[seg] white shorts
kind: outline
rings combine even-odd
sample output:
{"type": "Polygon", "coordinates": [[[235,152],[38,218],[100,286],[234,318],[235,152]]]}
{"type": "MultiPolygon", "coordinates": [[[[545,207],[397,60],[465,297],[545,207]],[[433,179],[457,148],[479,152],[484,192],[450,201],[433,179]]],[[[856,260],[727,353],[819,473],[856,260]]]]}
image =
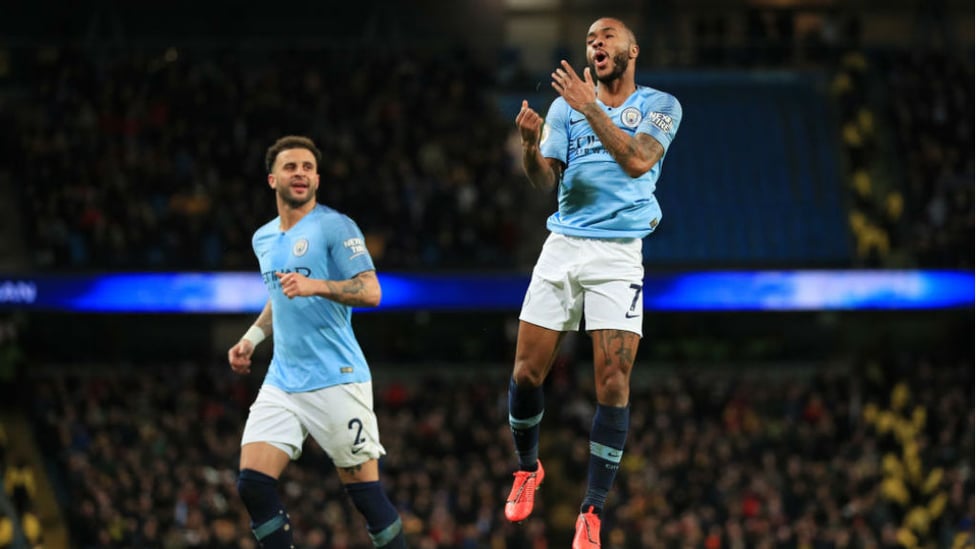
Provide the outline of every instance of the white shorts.
{"type": "Polygon", "coordinates": [[[532,274],[531,281],[523,302],[520,320],[557,331],[574,331],[579,329],[581,319],[585,317],[585,329],[589,331],[603,329],[620,329],[642,335],[643,313],[643,274],[642,239],[599,239],[574,237],[551,233],[544,244],[532,274]]]}
{"type": "Polygon", "coordinates": [[[266,442],[282,450],[293,460],[300,458],[305,439],[309,434],[329,456],[336,467],[351,467],[385,455],[386,451],[380,443],[377,422],[373,407],[372,386],[371,382],[338,385],[308,392],[288,393],[270,385],[262,385],[249,413],[242,437],[242,445],[254,442],[266,442]]]}

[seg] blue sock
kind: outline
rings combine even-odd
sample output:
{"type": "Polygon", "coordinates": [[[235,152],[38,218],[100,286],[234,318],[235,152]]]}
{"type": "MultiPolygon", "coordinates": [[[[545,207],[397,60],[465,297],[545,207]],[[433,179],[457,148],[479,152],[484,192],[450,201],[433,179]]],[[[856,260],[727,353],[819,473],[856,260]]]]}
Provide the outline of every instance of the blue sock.
{"type": "Polygon", "coordinates": [[[292,531],[289,518],[280,499],[277,488],[277,480],[260,472],[248,469],[240,471],[237,487],[241,498],[251,517],[251,528],[261,547],[267,549],[289,549],[294,547],[292,531]]]}
{"type": "Polygon", "coordinates": [[[606,502],[607,495],[612,485],[620,464],[629,427],[629,405],[624,407],[615,407],[598,404],[593,420],[590,438],[590,453],[587,490],[580,512],[587,512],[592,505],[596,514],[601,513],[606,502]]]}
{"type": "Polygon", "coordinates": [[[345,484],[345,489],[358,511],[362,514],[366,521],[369,534],[373,542],[374,546],[392,549],[406,549],[406,543],[401,521],[397,511],[384,491],[379,481],[345,484]]]}
{"type": "Polygon", "coordinates": [[[544,413],[544,393],[542,387],[526,388],[519,388],[511,378],[509,389],[509,419],[520,470],[533,471],[538,470],[538,447],[540,428],[540,423],[544,413]]]}

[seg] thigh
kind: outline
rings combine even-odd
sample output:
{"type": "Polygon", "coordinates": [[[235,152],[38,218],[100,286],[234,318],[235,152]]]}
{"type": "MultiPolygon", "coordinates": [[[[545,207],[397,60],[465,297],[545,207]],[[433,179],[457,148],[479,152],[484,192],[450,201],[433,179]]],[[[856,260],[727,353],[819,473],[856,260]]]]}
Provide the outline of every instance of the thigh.
{"type": "Polygon", "coordinates": [[[544,245],[533,271],[530,282],[523,301],[519,319],[537,326],[556,331],[574,331],[578,329],[582,317],[583,301],[582,289],[575,278],[577,250],[582,243],[579,239],[573,239],[557,234],[551,234],[544,245]]]}
{"type": "MultiPolygon", "coordinates": [[[[267,385],[263,385],[250,409],[242,437],[242,463],[245,456],[256,457],[257,446],[250,446],[256,443],[262,443],[277,449],[291,459],[296,459],[300,456],[307,433],[289,395],[280,389],[267,385]]],[[[263,449],[260,455],[265,455],[263,449]]]]}
{"type": "Polygon", "coordinates": [[[372,382],[363,382],[338,385],[297,395],[302,421],[311,436],[330,457],[337,469],[353,468],[385,455],[386,451],[380,442],[378,423],[373,409],[372,382]]]}
{"type": "Polygon", "coordinates": [[[580,283],[583,289],[586,330],[624,330],[641,336],[643,321],[643,278],[644,272],[640,249],[640,241],[600,241],[594,240],[589,245],[587,262],[580,276],[580,283]]]}

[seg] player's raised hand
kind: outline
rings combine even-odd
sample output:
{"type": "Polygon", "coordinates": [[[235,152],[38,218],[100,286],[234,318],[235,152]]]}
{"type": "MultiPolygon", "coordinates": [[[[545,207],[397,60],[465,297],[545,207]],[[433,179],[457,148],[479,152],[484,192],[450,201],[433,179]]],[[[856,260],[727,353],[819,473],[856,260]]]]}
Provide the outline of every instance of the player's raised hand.
{"type": "Polygon", "coordinates": [[[541,129],[543,122],[543,118],[534,110],[528,106],[527,100],[523,100],[521,108],[516,118],[516,125],[519,129],[521,140],[523,145],[530,144],[536,144],[539,142],[541,129]]]}
{"type": "Polygon", "coordinates": [[[250,373],[251,357],[254,350],[254,346],[250,340],[242,339],[229,349],[228,355],[229,364],[234,372],[240,374],[246,374],[250,373]]]}
{"type": "Polygon", "coordinates": [[[300,273],[294,272],[287,273],[275,272],[278,278],[284,294],[289,298],[293,298],[297,296],[310,296],[315,294],[315,282],[300,273]]]}
{"type": "Polygon", "coordinates": [[[582,112],[583,106],[596,102],[596,87],[592,78],[589,67],[584,68],[582,80],[566,60],[561,60],[561,66],[552,73],[552,87],[564,98],[572,109],[582,112]]]}

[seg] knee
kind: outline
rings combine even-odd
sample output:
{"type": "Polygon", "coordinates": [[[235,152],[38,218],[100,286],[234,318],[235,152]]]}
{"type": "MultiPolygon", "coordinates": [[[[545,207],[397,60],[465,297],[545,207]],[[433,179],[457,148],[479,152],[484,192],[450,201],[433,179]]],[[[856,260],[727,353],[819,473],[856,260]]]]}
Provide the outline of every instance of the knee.
{"type": "Polygon", "coordinates": [[[512,377],[518,387],[523,388],[532,388],[541,386],[545,378],[545,369],[533,367],[530,361],[516,358],[515,366],[512,377]]]}
{"type": "Polygon", "coordinates": [[[277,479],[256,471],[248,469],[245,469],[240,472],[237,483],[237,490],[239,495],[247,508],[249,509],[268,501],[272,501],[276,496],[277,479]]]}
{"type": "Polygon", "coordinates": [[[609,368],[603,370],[596,380],[596,390],[598,401],[602,404],[616,406],[621,406],[626,405],[629,401],[629,377],[624,369],[618,368],[609,368]]]}

